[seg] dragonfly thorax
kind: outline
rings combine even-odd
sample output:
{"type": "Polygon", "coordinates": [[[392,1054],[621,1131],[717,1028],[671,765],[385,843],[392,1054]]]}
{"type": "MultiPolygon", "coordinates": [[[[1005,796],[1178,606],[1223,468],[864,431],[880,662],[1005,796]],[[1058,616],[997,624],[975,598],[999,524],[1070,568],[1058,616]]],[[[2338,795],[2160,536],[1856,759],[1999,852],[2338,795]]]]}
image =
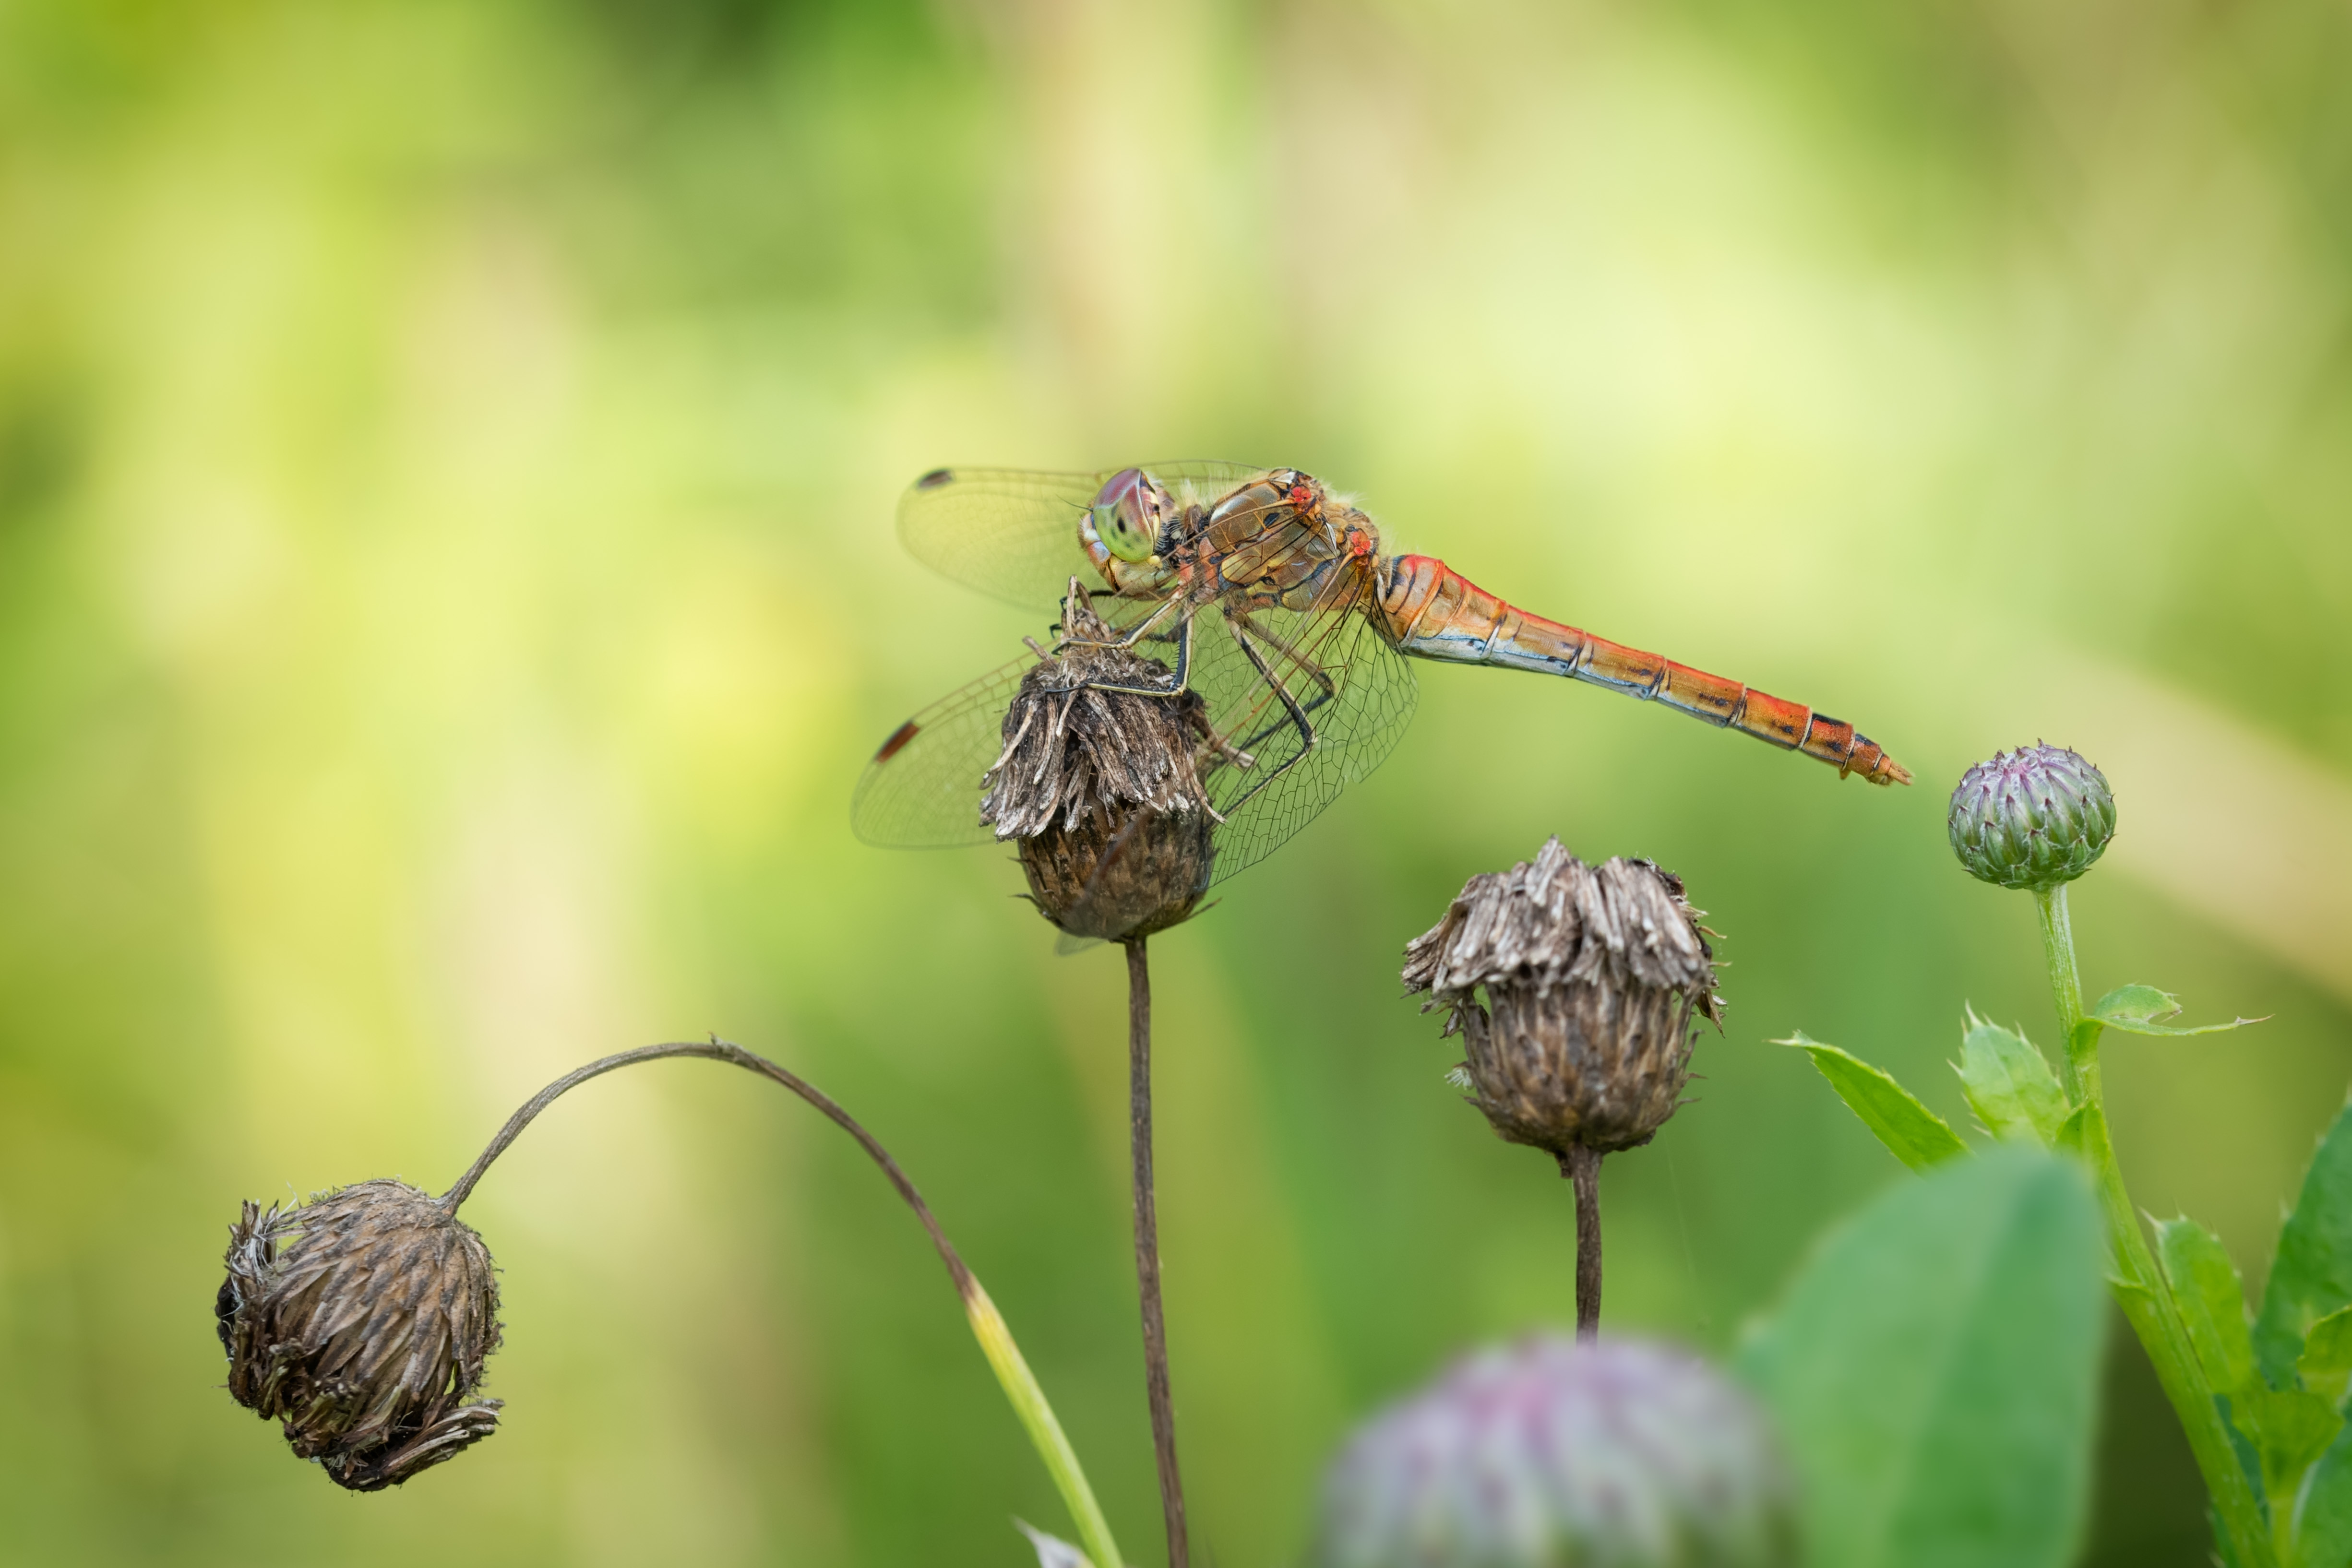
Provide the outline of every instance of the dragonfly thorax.
{"type": "Polygon", "coordinates": [[[1304,608],[1335,593],[1346,595],[1356,567],[1377,551],[1377,535],[1368,516],[1330,494],[1322,482],[1295,468],[1272,469],[1209,488],[1188,476],[1171,486],[1143,467],[1121,469],[1102,485],[1079,517],[1080,544],[1108,586],[1122,598],[1156,599],[1178,591],[1205,602],[1238,591],[1255,602],[1304,608]]]}

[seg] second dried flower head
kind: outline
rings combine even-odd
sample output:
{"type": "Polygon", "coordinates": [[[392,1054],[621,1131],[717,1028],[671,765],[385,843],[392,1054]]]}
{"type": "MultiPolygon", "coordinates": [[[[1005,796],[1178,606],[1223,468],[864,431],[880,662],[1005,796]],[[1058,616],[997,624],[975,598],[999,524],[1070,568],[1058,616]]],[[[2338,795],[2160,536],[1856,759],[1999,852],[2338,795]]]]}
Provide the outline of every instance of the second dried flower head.
{"type": "Polygon", "coordinates": [[[1478,1106],[1502,1138],[1547,1150],[1564,1162],[1576,1147],[1601,1155],[1645,1144],[1675,1108],[1688,1079],[1691,1015],[1719,1020],[1711,947],[1678,879],[1646,861],[1615,858],[1592,868],[1569,853],[1555,836],[1532,862],[1470,878],[1438,925],[1408,945],[1403,975],[1407,988],[1448,1009],[1446,1033],[1463,1036],[1466,1059],[1462,1068],[1478,1106]]]}

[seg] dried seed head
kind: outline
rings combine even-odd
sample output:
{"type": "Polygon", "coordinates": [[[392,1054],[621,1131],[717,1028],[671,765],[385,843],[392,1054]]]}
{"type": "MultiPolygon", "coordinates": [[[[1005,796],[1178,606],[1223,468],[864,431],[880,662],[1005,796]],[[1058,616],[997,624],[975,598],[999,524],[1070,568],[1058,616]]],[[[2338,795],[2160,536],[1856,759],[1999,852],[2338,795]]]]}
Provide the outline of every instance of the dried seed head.
{"type": "Polygon", "coordinates": [[[1964,867],[1978,879],[2006,888],[2047,891],[2081,877],[2103,853],[2116,830],[2116,805],[2106,780],[2097,768],[2071,749],[2043,744],[2000,754],[1968,769],[1952,795],[1947,821],[1950,841],[1964,867]]]}
{"type": "Polygon", "coordinates": [[[1430,993],[1423,1010],[1444,1005],[1450,1012],[1444,1033],[1463,1035],[1474,1101],[1502,1137],[1566,1156],[1576,1145],[1603,1154],[1644,1144],[1674,1112],[1688,1076],[1690,1015],[1720,1021],[1711,950],[1679,880],[1643,860],[1612,859],[1595,869],[1574,858],[1553,838],[1532,862],[1470,879],[1439,924],[1408,946],[1403,977],[1408,990],[1430,993]]]}
{"type": "Polygon", "coordinates": [[[1172,681],[1167,665],[1108,644],[1118,635],[1094,614],[1083,588],[1074,580],[1064,610],[1064,643],[1026,673],[1003,721],[1004,751],[985,779],[982,813],[999,839],[1015,841],[1034,903],[1049,920],[1074,937],[1137,938],[1177,924],[1192,913],[1210,881],[1215,817],[1198,775],[1198,753],[1210,733],[1204,704],[1195,692],[1166,697],[1103,686],[1164,687],[1172,681]]]}
{"type": "Polygon", "coordinates": [[[295,1454],[319,1462],[337,1484],[362,1492],[396,1485],[493,1432],[501,1401],[472,1399],[500,1336],[492,1258],[478,1236],[427,1195],[397,1180],[370,1180],[325,1193],[291,1210],[245,1203],[226,1255],[227,1274],[215,1303],[233,1397],[265,1418],[278,1418],[295,1454]]]}
{"type": "Polygon", "coordinates": [[[1766,1422],[1739,1390],[1700,1361],[1660,1347],[1629,1343],[1580,1343],[1540,1334],[1463,1359],[1422,1393],[1394,1406],[1360,1427],[1327,1473],[1319,1511],[1313,1568],[1546,1568],[1570,1563],[1612,1564],[1612,1568],[1786,1568],[1799,1561],[1794,1490],[1766,1422]]]}

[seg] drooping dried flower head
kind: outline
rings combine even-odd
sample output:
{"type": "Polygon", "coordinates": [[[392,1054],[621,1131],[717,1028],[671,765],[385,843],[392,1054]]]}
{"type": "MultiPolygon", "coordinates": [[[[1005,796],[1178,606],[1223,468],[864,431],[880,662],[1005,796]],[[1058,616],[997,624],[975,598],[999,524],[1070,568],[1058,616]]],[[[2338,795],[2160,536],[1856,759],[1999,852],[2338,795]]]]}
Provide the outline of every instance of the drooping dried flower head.
{"type": "Polygon", "coordinates": [[[1129,650],[1107,645],[1118,635],[1094,614],[1082,586],[1074,580],[1064,609],[1064,644],[1027,672],[1003,721],[1004,750],[987,776],[982,812],[1000,839],[1015,842],[1033,900],[1048,919],[1074,937],[1134,939],[1177,924],[1192,913],[1210,881],[1215,817],[1197,773],[1198,749],[1209,733],[1204,705],[1196,692],[1171,697],[1103,686],[1164,688],[1172,681],[1168,666],[1129,650]]]}
{"type": "Polygon", "coordinates": [[[245,1203],[226,1255],[227,1274],[215,1301],[219,1333],[229,1360],[228,1389],[238,1403],[279,1422],[295,1454],[319,1462],[337,1484],[362,1492],[397,1485],[493,1432],[500,1401],[472,1399],[501,1336],[492,1258],[478,1236],[427,1195],[397,1180],[370,1180],[328,1192],[289,1210],[245,1203]]]}
{"type": "Polygon", "coordinates": [[[1594,869],[1569,854],[1554,837],[1533,862],[1471,878],[1439,924],[1407,946],[1403,982],[1450,1011],[1445,1034],[1462,1034],[1474,1101],[1502,1137],[1566,1157],[1575,1145],[1603,1155],[1645,1143],[1672,1113],[1688,1077],[1690,1016],[1719,1019],[1711,950],[1679,880],[1646,861],[1615,858],[1594,869]]]}
{"type": "Polygon", "coordinates": [[[1559,1336],[1538,1335],[1464,1358],[1426,1389],[1376,1416],[1356,1431],[1326,1475],[1311,1563],[1317,1568],[1542,1568],[1587,1563],[1619,1568],[1786,1568],[1799,1560],[1794,1490],[1769,1427],[1747,1396],[1702,1362],[1661,1347],[1617,1341],[1579,1345],[1559,1336]]]}
{"type": "Polygon", "coordinates": [[[1953,791],[1947,822],[1950,841],[1964,867],[1978,879],[2006,888],[2047,891],[2081,877],[2104,852],[2116,828],[2116,800],[2105,777],[2095,766],[2072,749],[2041,744],[1996,756],[1969,768],[1953,791]]]}

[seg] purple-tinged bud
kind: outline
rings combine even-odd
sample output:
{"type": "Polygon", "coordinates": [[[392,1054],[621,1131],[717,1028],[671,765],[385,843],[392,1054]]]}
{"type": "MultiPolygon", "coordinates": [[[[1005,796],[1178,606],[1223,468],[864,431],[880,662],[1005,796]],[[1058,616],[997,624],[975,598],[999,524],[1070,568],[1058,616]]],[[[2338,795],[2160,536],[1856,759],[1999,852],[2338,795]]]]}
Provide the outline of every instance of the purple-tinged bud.
{"type": "Polygon", "coordinates": [[[1560,1336],[1537,1335],[1465,1357],[1425,1389],[1381,1412],[1357,1430],[1326,1474],[1311,1563],[1315,1568],[1546,1568],[1584,1563],[1620,1568],[1789,1568],[1800,1559],[1794,1488],[1762,1416],[1742,1393],[1702,1361],[1656,1345],[1622,1342],[1579,1344],[1560,1336]]]}
{"type": "Polygon", "coordinates": [[[2106,779],[2096,767],[2071,749],[2043,744],[1996,755],[1969,769],[1951,797],[1948,826],[1951,843],[1963,866],[1977,879],[2003,887],[2047,892],[2080,877],[2098,860],[2113,837],[2116,823],[2116,807],[2106,779]]]}

